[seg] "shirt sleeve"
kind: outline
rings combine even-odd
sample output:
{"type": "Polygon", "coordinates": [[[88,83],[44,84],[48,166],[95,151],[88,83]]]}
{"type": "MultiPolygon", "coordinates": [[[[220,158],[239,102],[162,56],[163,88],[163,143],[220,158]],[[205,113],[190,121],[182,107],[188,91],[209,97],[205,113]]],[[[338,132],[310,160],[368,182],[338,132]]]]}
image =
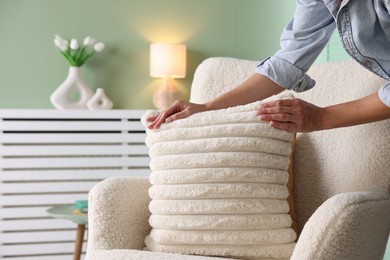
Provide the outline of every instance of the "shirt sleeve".
{"type": "Polygon", "coordinates": [[[280,40],[280,50],[275,53],[274,56],[267,58],[260,63],[256,69],[256,73],[261,74],[269,78],[284,88],[293,90],[297,92],[302,92],[314,87],[315,81],[309,77],[306,73],[315,60],[319,55],[326,45],[332,34],[335,28],[335,21],[331,13],[326,6],[321,0],[297,0],[297,5],[294,17],[288,24],[282,33],[280,40]]]}
{"type": "Polygon", "coordinates": [[[378,92],[379,99],[387,106],[390,107],[390,82],[385,82],[381,87],[378,92]]]}

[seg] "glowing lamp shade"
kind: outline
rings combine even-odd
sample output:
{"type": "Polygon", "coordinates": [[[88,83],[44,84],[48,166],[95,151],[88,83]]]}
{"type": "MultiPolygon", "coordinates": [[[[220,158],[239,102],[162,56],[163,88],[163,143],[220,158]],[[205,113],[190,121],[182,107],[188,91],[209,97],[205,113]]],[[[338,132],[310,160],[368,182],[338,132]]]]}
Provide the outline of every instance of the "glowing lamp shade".
{"type": "Polygon", "coordinates": [[[156,43],[150,46],[150,77],[161,78],[167,77],[178,78],[184,78],[186,75],[186,46],[182,44],[162,44],[156,43]]]}
{"type": "Polygon", "coordinates": [[[162,110],[168,108],[175,101],[181,98],[181,94],[174,84],[173,78],[185,78],[186,74],[186,46],[183,44],[165,44],[155,43],[150,45],[150,76],[156,78],[163,78],[162,85],[153,93],[153,102],[156,108],[162,110]]]}

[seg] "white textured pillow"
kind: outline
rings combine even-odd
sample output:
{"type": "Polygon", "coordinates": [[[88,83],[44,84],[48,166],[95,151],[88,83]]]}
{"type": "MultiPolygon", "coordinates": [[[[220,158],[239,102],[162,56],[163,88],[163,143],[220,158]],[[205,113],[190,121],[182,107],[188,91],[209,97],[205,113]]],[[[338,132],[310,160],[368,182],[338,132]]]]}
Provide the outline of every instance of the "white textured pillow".
{"type": "MultiPolygon", "coordinates": [[[[293,133],[275,129],[260,121],[255,110],[261,102],[255,102],[247,105],[195,114],[187,118],[163,125],[157,130],[147,130],[146,144],[150,149],[151,167],[152,173],[149,179],[153,185],[149,191],[152,200],[149,207],[152,214],[149,221],[153,229],[145,241],[148,250],[176,253],[245,258],[289,259],[295,246],[296,234],[291,227],[292,221],[289,211],[287,182],[289,177],[288,170],[290,162],[291,146],[294,137],[293,133]]],[[[279,95],[266,100],[292,97],[279,95]]],[[[142,119],[146,126],[145,118],[152,115],[148,112],[142,119]]]]}

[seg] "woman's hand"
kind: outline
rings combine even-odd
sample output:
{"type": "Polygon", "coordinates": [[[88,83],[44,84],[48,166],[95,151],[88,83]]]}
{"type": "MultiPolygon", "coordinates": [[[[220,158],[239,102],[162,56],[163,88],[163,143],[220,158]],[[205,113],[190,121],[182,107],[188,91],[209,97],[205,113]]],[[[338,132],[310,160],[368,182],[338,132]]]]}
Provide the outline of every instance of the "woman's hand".
{"type": "Polygon", "coordinates": [[[269,122],[271,126],[279,129],[284,130],[295,132],[309,132],[323,129],[323,119],[324,109],[299,99],[286,99],[280,100],[273,101],[260,105],[257,110],[257,114],[260,118],[260,120],[269,122]]]}
{"type": "Polygon", "coordinates": [[[191,103],[183,101],[177,101],[171,105],[168,109],[159,113],[155,116],[153,117],[147,118],[147,122],[149,122],[148,128],[150,129],[154,129],[158,128],[164,123],[169,123],[179,119],[185,118],[193,114],[201,112],[206,111],[207,109],[206,105],[203,105],[191,103]]]}
{"type": "Polygon", "coordinates": [[[387,119],[390,119],[390,108],[385,105],[380,99],[376,92],[368,96],[355,100],[321,108],[306,102],[299,99],[279,100],[266,103],[259,106],[257,113],[262,121],[268,121],[270,125],[276,128],[289,131],[302,132],[306,132],[352,126],[379,121],[387,119]]]}

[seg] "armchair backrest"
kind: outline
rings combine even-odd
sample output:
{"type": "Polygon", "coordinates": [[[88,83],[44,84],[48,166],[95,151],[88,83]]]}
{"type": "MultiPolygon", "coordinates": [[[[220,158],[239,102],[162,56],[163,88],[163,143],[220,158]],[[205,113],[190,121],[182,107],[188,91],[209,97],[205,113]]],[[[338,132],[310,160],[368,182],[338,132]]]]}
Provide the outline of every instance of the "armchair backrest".
{"type": "MultiPolygon", "coordinates": [[[[390,119],[385,121],[352,127],[336,129],[298,135],[294,158],[294,196],[298,222],[301,228],[317,208],[327,199],[336,194],[344,192],[363,190],[376,187],[387,187],[390,183],[390,119]]],[[[365,96],[378,90],[383,80],[368,71],[352,60],[313,65],[308,74],[317,81],[315,89],[302,93],[294,93],[295,96],[319,106],[325,106],[359,98],[365,96]]],[[[191,91],[191,102],[198,103],[203,103],[233,88],[252,75],[258,62],[231,58],[209,58],[199,65],[195,73],[191,91]]]]}

